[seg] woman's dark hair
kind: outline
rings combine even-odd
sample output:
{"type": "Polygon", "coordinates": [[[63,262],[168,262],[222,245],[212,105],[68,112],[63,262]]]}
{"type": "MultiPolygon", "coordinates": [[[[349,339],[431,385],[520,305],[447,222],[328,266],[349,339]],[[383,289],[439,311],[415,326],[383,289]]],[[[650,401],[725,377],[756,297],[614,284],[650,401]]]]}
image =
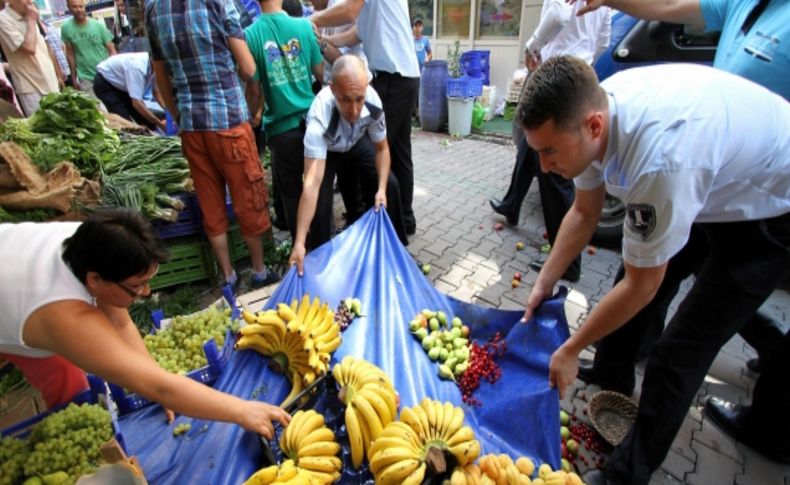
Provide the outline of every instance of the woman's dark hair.
{"type": "Polygon", "coordinates": [[[536,129],[551,119],[559,129],[569,129],[578,124],[587,109],[599,109],[607,107],[606,94],[599,85],[595,71],[582,59],[568,55],[553,57],[542,63],[538,69],[529,76],[517,110],[517,121],[523,129],[536,129]]]}
{"type": "Polygon", "coordinates": [[[131,276],[143,273],[149,269],[152,264],[167,261],[168,251],[158,238],[151,225],[139,212],[131,209],[102,209],[94,212],[81,224],[73,235],[64,241],[62,258],[79,280],[85,283],[88,271],[93,271],[99,274],[105,281],[120,282],[131,276]]]}

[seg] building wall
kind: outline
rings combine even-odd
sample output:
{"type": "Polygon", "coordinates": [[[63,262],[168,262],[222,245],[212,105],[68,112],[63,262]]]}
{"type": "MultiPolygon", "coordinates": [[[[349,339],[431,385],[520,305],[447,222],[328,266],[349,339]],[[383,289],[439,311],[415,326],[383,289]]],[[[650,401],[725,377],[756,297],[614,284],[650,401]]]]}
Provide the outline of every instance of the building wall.
{"type": "Polygon", "coordinates": [[[447,60],[448,50],[456,40],[460,40],[462,52],[470,50],[490,50],[490,84],[496,86],[498,101],[505,98],[508,78],[512,77],[514,70],[524,67],[524,60],[523,47],[539,22],[542,0],[523,0],[521,10],[520,28],[518,37],[489,38],[477,39],[476,30],[479,24],[480,0],[469,0],[471,4],[471,9],[469,21],[469,35],[464,38],[439,36],[439,10],[441,0],[434,0],[433,5],[432,32],[429,36],[434,54],[434,59],[447,60]]]}

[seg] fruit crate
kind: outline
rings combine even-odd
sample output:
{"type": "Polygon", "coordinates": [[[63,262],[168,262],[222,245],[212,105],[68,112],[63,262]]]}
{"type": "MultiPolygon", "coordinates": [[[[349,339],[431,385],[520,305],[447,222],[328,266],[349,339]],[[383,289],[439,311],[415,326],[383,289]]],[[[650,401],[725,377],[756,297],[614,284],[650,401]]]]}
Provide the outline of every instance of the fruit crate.
{"type": "MultiPolygon", "coordinates": [[[[203,346],[208,363],[207,365],[188,372],[186,376],[198,382],[208,385],[212,384],[220,375],[226,366],[233,352],[235,336],[229,329],[225,337],[225,341],[222,349],[218,349],[214,339],[209,339],[203,346]]],[[[108,385],[113,399],[121,416],[125,415],[154,403],[140,395],[126,392],[121,386],[110,382],[108,385]]]]}
{"type": "MultiPolygon", "coordinates": [[[[238,226],[235,224],[228,229],[228,245],[231,261],[234,262],[245,258],[249,256],[249,251],[245,243],[238,226]]],[[[271,235],[271,230],[266,234],[271,235]]]]}
{"type": "Polygon", "coordinates": [[[114,437],[124,451],[127,452],[125,444],[118,422],[118,416],[115,405],[110,398],[110,393],[106,382],[102,379],[96,376],[88,374],[89,389],[78,394],[68,403],[53,408],[30,418],[8,427],[0,431],[0,436],[7,437],[26,438],[36,425],[47,417],[65,408],[71,403],[78,404],[99,404],[107,410],[110,414],[114,437]]]}
{"type": "Polygon", "coordinates": [[[460,77],[448,77],[447,82],[447,97],[467,97],[469,88],[469,80],[465,75],[460,77]]]}
{"type": "Polygon", "coordinates": [[[176,285],[205,280],[215,276],[214,263],[209,244],[199,236],[174,239],[167,242],[167,247],[170,253],[170,259],[166,262],[162,263],[157,274],[150,282],[151,289],[156,290],[176,285]]]}
{"type": "Polygon", "coordinates": [[[488,50],[473,50],[462,53],[460,57],[460,63],[462,71],[469,77],[482,77],[483,85],[490,85],[489,79],[490,69],[489,63],[490,51],[488,50]]]}

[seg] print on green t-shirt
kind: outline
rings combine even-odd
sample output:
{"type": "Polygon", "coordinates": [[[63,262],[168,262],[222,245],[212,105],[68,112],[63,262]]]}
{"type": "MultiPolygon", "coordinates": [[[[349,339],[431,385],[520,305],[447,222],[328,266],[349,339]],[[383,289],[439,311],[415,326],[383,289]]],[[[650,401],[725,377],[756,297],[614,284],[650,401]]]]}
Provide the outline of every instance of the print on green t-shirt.
{"type": "Polygon", "coordinates": [[[112,34],[101,21],[89,18],[86,25],[79,25],[72,19],[63,24],[61,31],[62,42],[72,45],[79,79],[83,80],[92,81],[96,73],[96,66],[110,55],[105,45],[112,40],[112,34]]]}

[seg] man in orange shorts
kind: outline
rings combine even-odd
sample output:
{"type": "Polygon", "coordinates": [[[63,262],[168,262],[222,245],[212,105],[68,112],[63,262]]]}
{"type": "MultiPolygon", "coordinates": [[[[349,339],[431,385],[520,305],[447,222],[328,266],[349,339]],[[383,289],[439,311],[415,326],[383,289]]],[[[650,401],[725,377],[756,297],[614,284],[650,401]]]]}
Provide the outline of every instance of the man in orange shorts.
{"type": "Polygon", "coordinates": [[[265,268],[261,234],[269,229],[268,195],[253,133],[249,121],[250,116],[239,75],[247,82],[255,73],[255,64],[245,42],[239,12],[232,1],[208,0],[208,5],[201,3],[199,9],[186,3],[169,0],[155,0],[148,3],[145,15],[156,79],[167,108],[180,127],[183,151],[188,161],[203,215],[204,230],[226,281],[237,288],[238,280],[230,259],[227,240],[228,219],[225,206],[225,185],[228,187],[242,236],[249,250],[253,269],[251,288],[257,288],[277,282],[279,277],[265,268]]]}

